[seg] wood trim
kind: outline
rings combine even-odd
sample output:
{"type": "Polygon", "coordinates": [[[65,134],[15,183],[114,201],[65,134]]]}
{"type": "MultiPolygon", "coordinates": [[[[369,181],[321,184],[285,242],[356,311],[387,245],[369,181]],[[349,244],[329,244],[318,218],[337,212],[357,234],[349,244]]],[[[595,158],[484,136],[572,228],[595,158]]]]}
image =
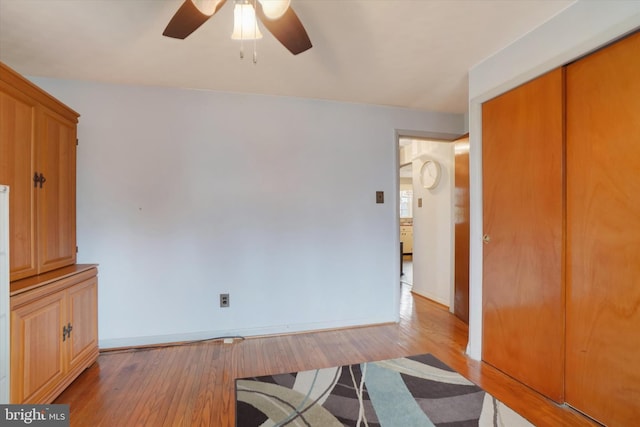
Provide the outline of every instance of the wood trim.
{"type": "Polygon", "coordinates": [[[6,82],[9,86],[20,87],[22,92],[35,100],[41,104],[64,115],[66,118],[74,123],[78,123],[78,119],[81,115],[65,104],[61,102],[22,76],[16,71],[0,61],[0,81],[6,82]]]}

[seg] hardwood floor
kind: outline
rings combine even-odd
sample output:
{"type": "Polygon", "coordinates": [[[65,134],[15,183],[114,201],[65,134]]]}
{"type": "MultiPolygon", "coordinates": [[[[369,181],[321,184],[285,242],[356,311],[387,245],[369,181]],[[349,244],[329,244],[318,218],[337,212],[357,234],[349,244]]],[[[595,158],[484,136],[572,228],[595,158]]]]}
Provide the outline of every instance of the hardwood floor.
{"type": "Polygon", "coordinates": [[[326,367],[426,353],[432,354],[524,416],[537,426],[565,426],[596,425],[570,408],[557,405],[488,365],[467,358],[464,353],[467,340],[467,326],[440,305],[412,294],[403,286],[400,323],[394,324],[290,335],[250,338],[230,345],[217,341],[162,348],[102,353],[97,362],[83,373],[54,403],[70,403],[71,426],[207,426],[226,427],[235,425],[234,378],[326,367]]]}

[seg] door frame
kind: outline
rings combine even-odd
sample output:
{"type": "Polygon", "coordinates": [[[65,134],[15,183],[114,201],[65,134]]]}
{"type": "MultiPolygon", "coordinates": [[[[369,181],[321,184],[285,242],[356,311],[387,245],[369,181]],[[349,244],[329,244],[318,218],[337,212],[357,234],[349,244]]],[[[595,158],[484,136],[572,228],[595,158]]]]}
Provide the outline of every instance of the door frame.
{"type": "MultiPolygon", "coordinates": [[[[449,224],[452,230],[449,237],[450,245],[448,268],[448,310],[453,313],[455,300],[454,296],[455,288],[454,276],[455,270],[454,262],[455,252],[454,218],[453,213],[454,200],[453,196],[454,188],[454,174],[453,167],[454,163],[453,142],[467,133],[445,135],[441,134],[428,135],[420,132],[413,133],[407,132],[401,134],[397,132],[395,145],[396,155],[396,172],[395,176],[396,182],[395,188],[396,192],[395,204],[396,230],[400,229],[400,218],[399,211],[400,167],[408,164],[400,156],[400,139],[411,139],[440,144],[451,144],[451,157],[450,162],[451,166],[442,171],[447,173],[447,178],[441,181],[447,186],[439,190],[448,193],[451,213],[449,217],[449,224]]],[[[421,257],[421,250],[418,246],[421,239],[425,237],[420,230],[422,224],[420,219],[416,215],[417,209],[416,185],[416,172],[414,167],[413,174],[414,178],[413,223],[414,253],[413,260],[413,289],[416,290],[416,270],[419,281],[421,271],[426,270],[424,263],[420,261],[421,257]]],[[[399,251],[400,240],[398,231],[396,241],[396,255],[399,251]]],[[[410,157],[412,164],[425,153],[410,157]]],[[[429,298],[429,296],[416,291],[416,293],[429,298]]],[[[443,301],[434,300],[442,305],[443,301]]],[[[398,266],[398,277],[400,277],[400,271],[398,266]]]]}

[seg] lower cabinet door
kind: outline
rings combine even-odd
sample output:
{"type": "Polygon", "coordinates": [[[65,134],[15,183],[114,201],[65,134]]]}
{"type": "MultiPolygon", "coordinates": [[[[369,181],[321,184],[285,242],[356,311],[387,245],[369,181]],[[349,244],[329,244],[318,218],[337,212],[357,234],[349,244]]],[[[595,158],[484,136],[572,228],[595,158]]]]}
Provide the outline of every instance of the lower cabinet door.
{"type": "Polygon", "coordinates": [[[69,351],[69,368],[72,372],[79,364],[84,366],[87,359],[94,359],[97,355],[98,344],[97,309],[97,277],[93,277],[72,287],[67,291],[68,295],[70,319],[69,323],[73,326],[70,334],[69,351]]]}
{"type": "Polygon", "coordinates": [[[62,332],[65,309],[64,292],[58,292],[11,311],[11,403],[25,403],[38,402],[58,383],[65,373],[65,367],[62,349],[63,341],[62,332]]]}

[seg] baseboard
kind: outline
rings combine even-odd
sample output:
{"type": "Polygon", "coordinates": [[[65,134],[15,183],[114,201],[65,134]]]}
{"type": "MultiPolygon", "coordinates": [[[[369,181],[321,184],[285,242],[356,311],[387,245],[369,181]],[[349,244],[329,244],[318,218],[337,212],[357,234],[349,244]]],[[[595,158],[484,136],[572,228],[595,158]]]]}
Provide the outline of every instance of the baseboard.
{"type": "Polygon", "coordinates": [[[348,321],[311,323],[294,325],[283,325],[259,328],[252,328],[232,330],[215,330],[190,333],[184,333],[161,335],[129,337],[99,340],[99,347],[101,351],[117,350],[129,348],[161,346],[197,341],[222,339],[226,337],[243,337],[248,338],[292,334],[359,327],[373,326],[382,324],[397,323],[397,320],[391,321],[386,321],[382,319],[353,319],[348,321]]]}
{"type": "Polygon", "coordinates": [[[450,307],[449,306],[446,302],[441,299],[427,295],[421,294],[412,289],[412,294],[416,296],[421,298],[426,299],[436,304],[449,311],[450,307]]]}

